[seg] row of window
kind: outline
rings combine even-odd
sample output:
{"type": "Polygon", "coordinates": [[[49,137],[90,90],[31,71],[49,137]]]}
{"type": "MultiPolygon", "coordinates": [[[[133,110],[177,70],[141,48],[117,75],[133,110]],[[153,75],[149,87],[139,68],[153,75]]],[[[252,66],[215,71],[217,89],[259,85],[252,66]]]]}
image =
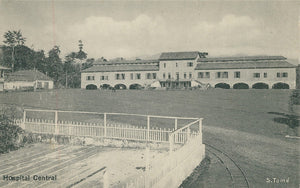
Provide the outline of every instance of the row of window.
{"type": "MultiPolygon", "coordinates": [[[[183,79],[187,79],[187,78],[191,79],[192,78],[192,74],[190,71],[188,74],[185,72],[184,71],[183,78],[183,79]]],[[[172,79],[173,78],[171,74],[172,73],[166,73],[168,74],[164,73],[163,74],[163,79],[172,79]],[[167,78],[166,76],[167,74],[167,78]]],[[[179,72],[176,72],[176,76],[175,79],[180,79],[179,72]]]]}
{"type": "MultiPolygon", "coordinates": [[[[130,79],[132,80],[137,79],[135,80],[140,80],[141,78],[141,73],[130,73],[130,79]]],[[[118,80],[125,80],[126,76],[125,73],[116,73],[115,75],[115,79],[118,80]]],[[[156,79],[157,77],[157,73],[146,73],[145,76],[146,79],[156,79]]],[[[100,75],[100,80],[109,80],[108,76],[106,76],[102,75],[101,77],[100,75]]],[[[95,80],[95,76],[86,76],[86,80],[95,80]]]]}
{"type": "MultiPolygon", "coordinates": [[[[193,67],[193,62],[187,62],[187,67],[193,67]]],[[[166,68],[167,66],[166,62],[165,64],[164,62],[163,67],[166,68]]],[[[178,63],[175,63],[175,66],[178,67],[178,63]]]]}
{"type": "MultiPolygon", "coordinates": [[[[288,77],[288,73],[286,72],[277,72],[276,74],[277,78],[286,77],[288,77]]],[[[253,76],[255,78],[260,78],[262,76],[261,73],[254,73],[253,76]]],[[[267,73],[263,73],[263,77],[266,78],[267,78],[268,74],[267,76],[267,73]]]]}
{"type": "MultiPolygon", "coordinates": [[[[228,72],[216,72],[216,76],[214,77],[219,78],[228,78],[228,72]]],[[[210,78],[210,72],[198,72],[198,78],[210,78]]],[[[263,78],[267,78],[268,76],[268,74],[266,72],[261,75],[261,73],[253,73],[253,78],[261,78],[259,77],[263,76],[263,78]]],[[[276,74],[278,78],[283,77],[288,77],[288,73],[286,72],[277,72],[277,74],[276,74]]],[[[240,71],[236,71],[235,73],[234,71],[234,78],[241,78],[241,73],[240,71]]]]}
{"type": "MultiPolygon", "coordinates": [[[[227,71],[223,71],[225,72],[216,72],[215,74],[215,78],[228,78],[228,74],[229,75],[227,71]]],[[[210,74],[211,76],[210,72],[198,72],[198,78],[205,78],[207,79],[211,77],[210,74]]],[[[130,73],[130,79],[132,80],[137,79],[135,80],[140,80],[141,78],[141,73],[130,73]]],[[[157,73],[146,73],[145,75],[145,79],[157,79],[157,73]]],[[[268,76],[268,74],[266,72],[262,74],[260,73],[253,73],[253,78],[262,78],[260,77],[267,78],[268,76]]],[[[115,79],[118,80],[125,80],[125,73],[116,73],[115,75],[115,79]]],[[[183,79],[192,79],[192,76],[193,78],[192,72],[187,73],[185,71],[183,74],[183,79]]],[[[286,72],[277,72],[276,76],[279,78],[283,77],[284,78],[288,77],[288,73],[286,72]]],[[[173,79],[173,78],[170,72],[168,73],[163,73],[163,79],[173,79]]],[[[234,78],[241,78],[241,73],[240,71],[236,71],[235,73],[234,71],[234,78]]],[[[95,80],[95,76],[88,76],[87,75],[86,80],[95,80]]],[[[100,76],[100,80],[107,80],[109,79],[108,76],[100,76]]],[[[175,79],[180,79],[180,75],[179,72],[176,72],[175,79]]]]}

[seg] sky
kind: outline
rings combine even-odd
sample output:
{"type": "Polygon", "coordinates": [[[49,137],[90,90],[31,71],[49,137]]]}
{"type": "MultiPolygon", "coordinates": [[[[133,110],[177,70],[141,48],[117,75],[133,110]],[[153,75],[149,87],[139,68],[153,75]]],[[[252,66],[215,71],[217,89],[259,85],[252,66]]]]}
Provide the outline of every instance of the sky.
{"type": "Polygon", "coordinates": [[[300,59],[300,31],[299,12],[300,3],[296,1],[198,1],[117,1],[66,1],[32,1],[0,0],[0,44],[3,44],[3,34],[9,30],[20,30],[26,38],[26,45],[36,50],[43,50],[47,52],[55,45],[59,45],[63,56],[73,51],[78,51],[78,41],[83,40],[83,50],[87,53],[89,58],[99,58],[103,56],[108,59],[119,57],[127,58],[148,57],[162,52],[175,51],[195,51],[208,52],[210,57],[221,56],[256,55],[282,55],[288,58],[300,59]]]}

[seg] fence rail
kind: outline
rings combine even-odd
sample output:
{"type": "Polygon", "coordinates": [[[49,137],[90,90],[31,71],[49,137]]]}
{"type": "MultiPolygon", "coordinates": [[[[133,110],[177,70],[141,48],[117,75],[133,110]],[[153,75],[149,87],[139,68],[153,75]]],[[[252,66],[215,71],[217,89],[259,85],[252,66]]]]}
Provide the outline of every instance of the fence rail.
{"type": "Polygon", "coordinates": [[[34,109],[24,109],[23,119],[21,125],[24,129],[36,133],[42,133],[59,135],[74,136],[97,137],[132,140],[139,141],[158,142],[174,144],[183,144],[189,139],[190,135],[195,135],[200,134],[197,132],[191,132],[189,127],[197,122],[201,123],[202,119],[197,118],[183,117],[164,116],[150,115],[132,114],[122,113],[103,113],[93,112],[71,111],[54,110],[34,109]],[[59,120],[59,113],[90,114],[103,115],[103,119],[101,119],[100,123],[74,122],[70,121],[63,121],[59,120]],[[129,116],[146,117],[147,126],[135,126],[117,122],[109,122],[107,118],[108,115],[119,116],[129,116]],[[174,120],[174,129],[158,128],[151,125],[150,120],[155,118],[172,119],[174,120]],[[53,119],[49,120],[43,119],[35,119],[27,118],[27,112],[37,112],[48,113],[53,119]],[[179,129],[178,128],[178,120],[194,120],[194,122],[190,123],[179,129]],[[172,136],[171,142],[169,141],[172,136]]]}
{"type": "MultiPolygon", "coordinates": [[[[126,124],[118,123],[107,123],[105,127],[103,124],[90,123],[82,122],[58,121],[56,125],[53,120],[33,119],[25,119],[25,121],[20,120],[16,121],[26,130],[30,132],[36,133],[53,134],[57,135],[74,136],[95,137],[110,138],[131,140],[140,141],[160,142],[165,143],[169,143],[170,134],[175,130],[164,128],[153,127],[148,130],[147,127],[142,127],[134,126],[126,124]]],[[[182,144],[186,142],[189,135],[197,135],[197,132],[191,132],[193,133],[187,131],[183,132],[179,132],[178,134],[174,134],[174,144],[182,144]]]]}
{"type": "Polygon", "coordinates": [[[94,137],[131,140],[137,141],[150,142],[169,143],[169,154],[162,159],[150,162],[146,158],[145,169],[145,173],[129,178],[116,187],[123,187],[127,188],[132,187],[140,188],[161,187],[178,187],[183,180],[190,174],[197,165],[201,162],[205,155],[205,146],[202,142],[202,118],[197,118],[162,116],[156,116],[135,114],[115,113],[106,113],[70,111],[44,110],[29,109],[25,109],[22,120],[16,120],[16,123],[26,130],[35,133],[42,133],[58,135],[75,136],[94,137]],[[57,118],[59,113],[102,114],[104,118],[98,123],[75,122],[69,121],[61,121],[57,118]],[[123,123],[107,121],[107,115],[131,116],[146,117],[146,126],[135,126],[123,123]],[[174,129],[159,128],[151,126],[150,119],[153,118],[165,118],[174,120],[174,129]],[[27,118],[26,111],[37,112],[48,112],[54,114],[54,120],[31,119],[27,118]],[[178,120],[194,120],[179,128],[178,127],[178,120]],[[181,147],[174,147],[174,144],[180,144],[181,147]],[[197,130],[193,132],[190,130],[197,130]]]}

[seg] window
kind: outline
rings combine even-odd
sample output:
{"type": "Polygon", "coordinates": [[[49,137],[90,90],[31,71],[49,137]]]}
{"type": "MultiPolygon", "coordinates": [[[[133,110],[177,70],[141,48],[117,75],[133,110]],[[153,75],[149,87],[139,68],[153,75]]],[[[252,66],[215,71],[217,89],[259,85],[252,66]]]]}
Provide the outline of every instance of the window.
{"type": "Polygon", "coordinates": [[[167,78],[166,77],[166,74],[164,72],[163,74],[163,79],[167,78]]]}
{"type": "Polygon", "coordinates": [[[210,78],[210,72],[198,72],[198,78],[210,78]]]}
{"type": "Polygon", "coordinates": [[[171,73],[168,73],[168,79],[171,79],[171,73]]]}
{"type": "Polygon", "coordinates": [[[223,72],[222,77],[223,78],[228,78],[228,72],[223,72]]]}
{"type": "Polygon", "coordinates": [[[284,77],[288,77],[288,73],[286,72],[277,72],[277,78],[284,77]]]}
{"type": "Polygon", "coordinates": [[[140,73],[136,73],[136,79],[141,79],[141,74],[140,73]]]}
{"type": "Polygon", "coordinates": [[[253,76],[255,78],[260,78],[260,73],[254,73],[253,76]]]}
{"type": "Polygon", "coordinates": [[[87,75],[86,80],[94,80],[94,76],[88,76],[87,75]]]}
{"type": "Polygon", "coordinates": [[[164,68],[166,68],[166,63],[164,63],[164,68]]]}
{"type": "Polygon", "coordinates": [[[190,71],[189,75],[189,79],[193,78],[192,77],[192,73],[190,71]]]}
{"type": "Polygon", "coordinates": [[[234,72],[234,78],[240,78],[240,71],[236,71],[238,72],[234,72]]]}
{"type": "Polygon", "coordinates": [[[122,74],[118,73],[116,75],[116,80],[124,80],[125,78],[125,73],[120,73],[122,74]]]}
{"type": "Polygon", "coordinates": [[[37,82],[37,88],[42,88],[42,82],[37,82]]]}
{"type": "Polygon", "coordinates": [[[146,79],[156,79],[157,75],[156,73],[146,73],[146,79]]]}
{"type": "Polygon", "coordinates": [[[108,76],[100,76],[100,80],[108,80],[108,76]]]}
{"type": "Polygon", "coordinates": [[[176,63],[176,67],[178,67],[178,63],[176,63]]]}
{"type": "Polygon", "coordinates": [[[288,77],[288,73],[287,72],[283,72],[282,75],[282,77],[288,77]]]}
{"type": "Polygon", "coordinates": [[[151,73],[146,73],[146,79],[151,79],[151,73]]]}
{"type": "Polygon", "coordinates": [[[210,78],[210,72],[205,72],[205,76],[206,78],[210,78]]]}
{"type": "Polygon", "coordinates": [[[130,79],[133,80],[134,76],[133,77],[133,73],[130,74],[130,79]]]}
{"type": "Polygon", "coordinates": [[[44,87],[45,89],[49,89],[49,82],[45,82],[44,85],[44,87]]]}
{"type": "Polygon", "coordinates": [[[282,76],[281,75],[280,72],[277,72],[277,76],[278,78],[282,76]]]}
{"type": "Polygon", "coordinates": [[[152,78],[155,79],[157,78],[157,74],[156,73],[152,73],[152,78]]]}
{"type": "Polygon", "coordinates": [[[204,73],[202,72],[198,72],[198,78],[204,78],[204,73]]]}
{"type": "Polygon", "coordinates": [[[193,62],[187,62],[187,67],[193,67],[193,62]]]}
{"type": "Polygon", "coordinates": [[[179,80],[179,72],[176,72],[176,79],[179,80]]]}
{"type": "Polygon", "coordinates": [[[185,71],[184,73],[184,79],[188,78],[187,77],[187,75],[185,71]]]}
{"type": "Polygon", "coordinates": [[[216,78],[228,78],[228,72],[216,72],[216,78]]]}
{"type": "Polygon", "coordinates": [[[264,78],[267,78],[267,73],[264,73],[264,78]]]}

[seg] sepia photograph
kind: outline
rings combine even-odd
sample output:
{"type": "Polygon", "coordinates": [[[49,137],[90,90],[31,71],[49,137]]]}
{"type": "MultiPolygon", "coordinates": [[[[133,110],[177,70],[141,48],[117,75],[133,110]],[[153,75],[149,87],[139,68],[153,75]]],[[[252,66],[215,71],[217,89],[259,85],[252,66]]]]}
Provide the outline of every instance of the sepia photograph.
{"type": "Polygon", "coordinates": [[[268,0],[263,1],[249,0],[192,0],[138,1],[123,0],[0,0],[0,188],[84,188],[88,187],[113,188],[300,188],[300,1],[268,0]]]}

